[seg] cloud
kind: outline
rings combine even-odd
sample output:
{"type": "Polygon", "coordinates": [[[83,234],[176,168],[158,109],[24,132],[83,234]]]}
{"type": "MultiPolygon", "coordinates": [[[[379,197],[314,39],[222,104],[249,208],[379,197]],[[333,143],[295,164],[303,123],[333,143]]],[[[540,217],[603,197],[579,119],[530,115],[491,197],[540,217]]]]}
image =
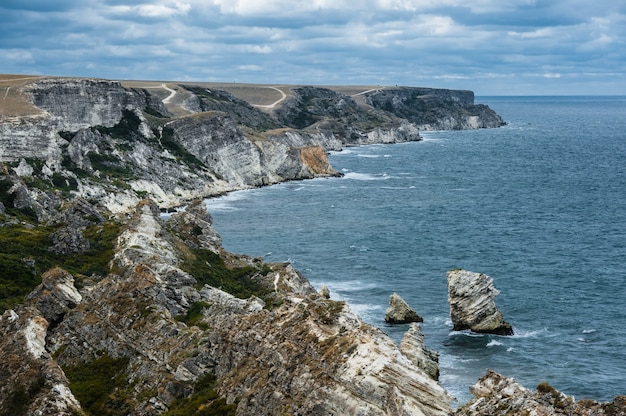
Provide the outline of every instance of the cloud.
{"type": "Polygon", "coordinates": [[[169,2],[172,4],[147,4],[136,6],[137,11],[140,16],[149,17],[169,17],[177,15],[187,14],[191,8],[190,4],[177,1],[169,2]]]}
{"type": "MultiPolygon", "coordinates": [[[[538,92],[547,92],[554,84],[576,81],[572,88],[583,88],[585,77],[593,78],[593,86],[603,82],[604,74],[623,74],[625,69],[626,5],[610,0],[557,0],[550,2],[536,0],[477,0],[470,2],[459,0],[364,0],[357,3],[347,0],[312,0],[305,3],[286,0],[112,0],[3,0],[0,4],[0,57],[6,72],[93,76],[116,78],[221,80],[236,78],[240,82],[400,84],[501,91],[508,82],[511,91],[519,81],[525,86],[536,83],[538,92]]],[[[616,91],[614,82],[609,91],[616,91]]]]}

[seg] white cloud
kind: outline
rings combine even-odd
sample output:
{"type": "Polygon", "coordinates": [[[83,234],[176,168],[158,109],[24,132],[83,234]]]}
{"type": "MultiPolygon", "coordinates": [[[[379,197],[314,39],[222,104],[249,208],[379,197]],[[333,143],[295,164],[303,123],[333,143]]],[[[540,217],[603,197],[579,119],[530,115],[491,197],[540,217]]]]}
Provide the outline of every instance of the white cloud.
{"type": "Polygon", "coordinates": [[[187,14],[191,8],[190,4],[177,1],[169,2],[169,4],[148,4],[136,6],[137,11],[140,16],[147,17],[171,17],[171,16],[187,14]]]}
{"type": "Polygon", "coordinates": [[[263,69],[263,67],[258,65],[242,65],[238,66],[238,69],[245,71],[256,71],[254,72],[262,71],[263,69]]]}
{"type": "Polygon", "coordinates": [[[550,37],[555,35],[555,30],[552,28],[542,28],[531,31],[523,32],[510,31],[506,33],[510,36],[522,38],[541,38],[550,37]]]}
{"type": "Polygon", "coordinates": [[[32,51],[28,51],[19,49],[3,49],[5,50],[0,49],[0,60],[4,62],[20,63],[24,63],[33,62],[34,59],[32,51]]]}

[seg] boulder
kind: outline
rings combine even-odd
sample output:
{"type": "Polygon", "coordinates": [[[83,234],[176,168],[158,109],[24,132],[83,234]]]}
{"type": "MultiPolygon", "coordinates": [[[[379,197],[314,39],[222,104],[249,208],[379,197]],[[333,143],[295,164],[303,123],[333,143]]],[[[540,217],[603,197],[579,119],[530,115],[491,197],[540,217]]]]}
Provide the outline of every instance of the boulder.
{"type": "Polygon", "coordinates": [[[42,283],[30,294],[26,297],[26,301],[36,307],[43,317],[52,325],[57,324],[69,310],[75,308],[82,300],[82,296],[76,288],[74,284],[74,279],[72,275],[63,269],[57,267],[45,272],[42,276],[42,283]]]}
{"type": "Polygon", "coordinates": [[[423,319],[400,297],[397,293],[393,293],[390,297],[390,306],[386,311],[385,322],[392,324],[402,324],[414,322],[423,322],[423,319]]]}
{"type": "Polygon", "coordinates": [[[323,284],[320,289],[319,292],[320,296],[321,296],[326,299],[330,299],[330,291],[327,285],[323,284]]]}
{"type": "Polygon", "coordinates": [[[500,293],[493,285],[493,279],[487,275],[459,269],[447,272],[448,292],[448,301],[450,305],[451,320],[456,331],[469,329],[474,332],[501,335],[513,335],[513,330],[510,324],[504,321],[502,312],[496,307],[494,299],[500,293]]]}

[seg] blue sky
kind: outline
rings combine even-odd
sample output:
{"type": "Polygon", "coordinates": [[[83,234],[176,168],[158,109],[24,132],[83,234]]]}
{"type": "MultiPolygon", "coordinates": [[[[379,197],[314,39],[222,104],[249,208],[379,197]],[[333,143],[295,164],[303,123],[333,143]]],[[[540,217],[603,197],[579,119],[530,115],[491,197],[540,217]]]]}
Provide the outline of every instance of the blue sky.
{"type": "Polygon", "coordinates": [[[302,1],[272,0],[1,0],[0,5],[0,73],[36,74],[127,79],[332,85],[403,85],[474,90],[477,95],[626,95],[626,2],[619,0],[309,0],[302,1]]]}

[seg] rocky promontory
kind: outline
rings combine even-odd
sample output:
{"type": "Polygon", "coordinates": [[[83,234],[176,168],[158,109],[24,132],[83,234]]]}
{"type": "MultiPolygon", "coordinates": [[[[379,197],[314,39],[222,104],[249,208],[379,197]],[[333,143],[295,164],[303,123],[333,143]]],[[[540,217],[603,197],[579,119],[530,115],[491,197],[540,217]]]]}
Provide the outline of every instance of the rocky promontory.
{"type": "MultiPolygon", "coordinates": [[[[80,277],[78,282],[67,271],[57,268],[45,274],[42,282],[19,307],[5,312],[0,319],[0,353],[4,368],[0,382],[0,403],[4,414],[70,415],[75,414],[193,414],[203,408],[206,414],[276,415],[289,414],[447,415],[451,398],[438,383],[379,330],[361,321],[344,302],[331,300],[318,295],[308,282],[288,264],[267,264],[259,260],[224,252],[221,248],[204,206],[197,203],[183,213],[175,214],[168,223],[160,219],[157,205],[145,200],[138,205],[117,238],[107,274],[80,277]]],[[[421,351],[421,343],[412,342],[411,356],[432,356],[421,351]]]]}

